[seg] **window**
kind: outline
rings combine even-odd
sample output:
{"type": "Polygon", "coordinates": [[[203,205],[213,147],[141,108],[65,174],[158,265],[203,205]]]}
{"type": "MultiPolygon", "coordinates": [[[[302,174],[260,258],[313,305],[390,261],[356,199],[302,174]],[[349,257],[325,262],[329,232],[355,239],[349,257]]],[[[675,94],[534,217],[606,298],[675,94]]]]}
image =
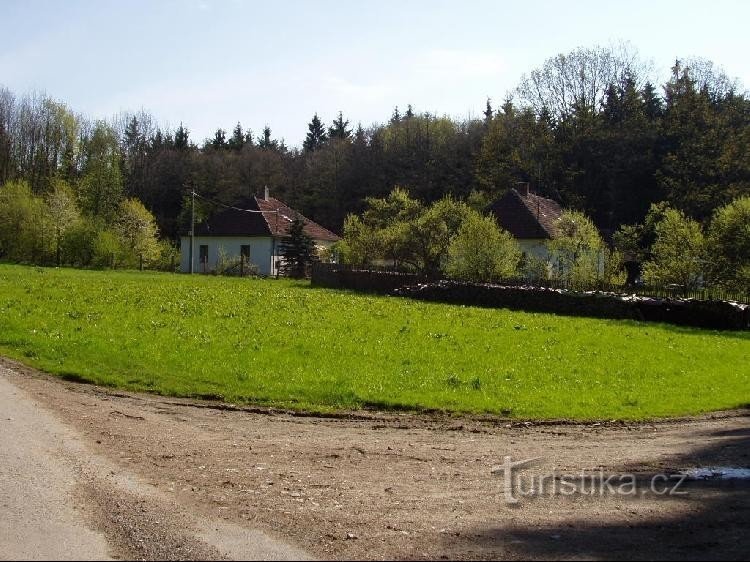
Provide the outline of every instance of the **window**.
{"type": "Polygon", "coordinates": [[[199,250],[199,259],[200,263],[205,264],[208,262],[208,245],[200,245],[199,250]]]}
{"type": "Polygon", "coordinates": [[[241,245],[241,250],[240,252],[242,259],[243,257],[245,261],[249,261],[250,257],[250,245],[241,245]]]}

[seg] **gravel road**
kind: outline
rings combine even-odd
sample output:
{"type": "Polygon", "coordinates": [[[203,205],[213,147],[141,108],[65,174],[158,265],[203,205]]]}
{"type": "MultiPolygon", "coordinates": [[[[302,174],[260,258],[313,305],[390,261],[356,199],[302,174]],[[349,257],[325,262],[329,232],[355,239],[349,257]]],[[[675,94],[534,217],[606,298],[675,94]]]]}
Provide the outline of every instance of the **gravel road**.
{"type": "Polygon", "coordinates": [[[255,558],[305,555],[329,559],[501,559],[710,560],[745,559],[750,549],[750,481],[713,479],[685,482],[676,496],[648,491],[654,477],[713,467],[750,468],[750,412],[744,410],[652,423],[519,423],[492,417],[375,412],[351,412],[325,417],[117,391],[55,378],[0,358],[0,425],[4,503],[14,515],[1,524],[0,544],[14,539],[16,551],[0,550],[0,557],[23,552],[64,554],[62,540],[43,541],[57,531],[76,539],[68,541],[71,557],[123,556],[134,558],[255,558]],[[588,489],[571,496],[541,492],[509,504],[504,479],[494,470],[508,456],[517,460],[537,459],[523,477],[557,474],[583,484],[591,476],[631,475],[637,479],[637,494],[601,493],[588,489]]]}

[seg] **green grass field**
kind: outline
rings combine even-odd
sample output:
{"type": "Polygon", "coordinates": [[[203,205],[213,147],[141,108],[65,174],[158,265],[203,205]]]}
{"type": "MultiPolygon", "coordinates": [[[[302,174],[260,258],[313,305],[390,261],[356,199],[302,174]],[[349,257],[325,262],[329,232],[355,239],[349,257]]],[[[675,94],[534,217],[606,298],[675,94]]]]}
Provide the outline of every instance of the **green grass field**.
{"type": "Polygon", "coordinates": [[[324,411],[365,407],[486,413],[525,419],[638,419],[691,414],[750,404],[750,334],[706,331],[627,321],[609,321],[435,304],[312,288],[304,282],[240,279],[133,272],[101,272],[0,265],[0,353],[67,378],[132,390],[324,411]]]}

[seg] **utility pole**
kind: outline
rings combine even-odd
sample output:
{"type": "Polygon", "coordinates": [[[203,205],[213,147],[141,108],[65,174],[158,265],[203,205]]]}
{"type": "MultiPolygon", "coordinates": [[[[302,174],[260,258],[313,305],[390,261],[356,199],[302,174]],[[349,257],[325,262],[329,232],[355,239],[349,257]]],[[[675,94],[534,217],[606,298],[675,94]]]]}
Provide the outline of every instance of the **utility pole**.
{"type": "Polygon", "coordinates": [[[194,273],[194,238],[195,216],[194,208],[195,194],[194,190],[191,186],[191,215],[190,238],[190,250],[189,271],[190,275],[194,273]]]}

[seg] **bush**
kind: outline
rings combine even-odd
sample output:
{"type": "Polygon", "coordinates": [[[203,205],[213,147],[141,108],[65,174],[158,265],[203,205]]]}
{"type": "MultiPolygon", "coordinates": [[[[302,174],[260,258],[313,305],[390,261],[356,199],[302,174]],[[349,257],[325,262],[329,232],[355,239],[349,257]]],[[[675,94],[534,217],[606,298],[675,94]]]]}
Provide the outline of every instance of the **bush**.
{"type": "Polygon", "coordinates": [[[123,264],[125,256],[126,255],[120,239],[116,232],[104,229],[97,232],[93,245],[93,254],[92,265],[99,268],[112,267],[116,267],[123,264]]]}
{"type": "Polygon", "coordinates": [[[626,277],[619,252],[612,251],[606,246],[593,222],[585,215],[576,211],[565,211],[557,222],[555,237],[549,242],[548,246],[553,257],[553,276],[560,280],[573,289],[582,290],[593,288],[601,284],[610,286],[624,284],[626,277]]]}
{"type": "Polygon", "coordinates": [[[711,221],[708,233],[708,247],[710,248],[709,267],[712,282],[726,288],[750,294],[750,197],[742,197],[716,211],[711,221]]]}
{"type": "Polygon", "coordinates": [[[120,240],[124,260],[127,266],[132,267],[139,266],[142,258],[144,264],[149,266],[158,261],[160,252],[158,237],[158,230],[154,216],[136,199],[127,199],[120,204],[118,215],[115,224],[115,231],[120,240]]]}
{"type": "Polygon", "coordinates": [[[158,242],[158,258],[150,263],[148,266],[161,271],[169,271],[174,272],[179,267],[180,259],[180,253],[179,248],[175,246],[167,240],[162,240],[158,242]]]}
{"type": "Polygon", "coordinates": [[[703,281],[706,244],[700,224],[684,215],[681,211],[667,209],[655,228],[656,239],[651,249],[651,258],[644,266],[644,279],[651,284],[677,284],[686,291],[698,288],[703,281]]]}
{"type": "Polygon", "coordinates": [[[521,254],[519,246],[510,234],[500,229],[493,218],[480,216],[476,211],[470,211],[449,246],[446,273],[451,277],[456,279],[479,282],[491,282],[515,276],[517,272],[521,254]]]}
{"type": "Polygon", "coordinates": [[[217,275],[232,276],[255,277],[259,275],[259,268],[254,264],[245,260],[240,256],[230,256],[226,251],[224,247],[220,246],[218,250],[218,254],[216,266],[212,273],[217,275]]]}
{"type": "Polygon", "coordinates": [[[87,267],[92,265],[96,251],[95,246],[99,229],[91,220],[86,219],[82,219],[65,231],[61,242],[63,261],[78,267],[87,267]]]}

